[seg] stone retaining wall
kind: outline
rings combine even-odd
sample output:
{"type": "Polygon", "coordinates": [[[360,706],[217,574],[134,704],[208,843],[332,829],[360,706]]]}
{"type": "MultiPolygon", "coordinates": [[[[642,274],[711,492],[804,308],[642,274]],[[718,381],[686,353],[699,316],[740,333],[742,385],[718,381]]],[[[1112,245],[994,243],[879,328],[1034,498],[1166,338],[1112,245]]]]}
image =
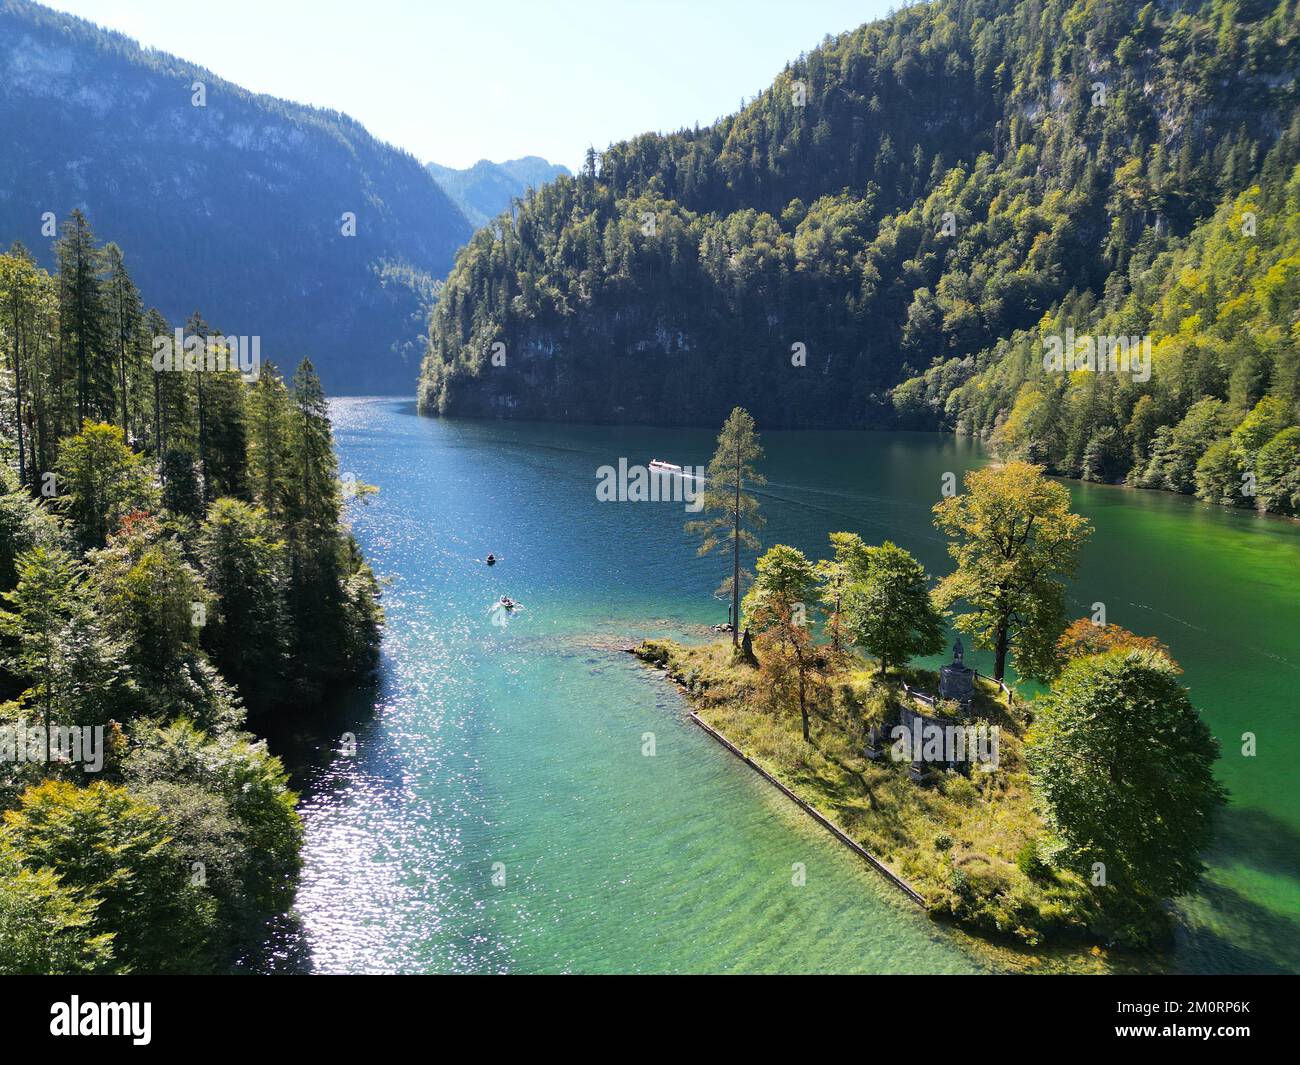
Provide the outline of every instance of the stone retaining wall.
{"type": "Polygon", "coordinates": [[[917,904],[924,907],[926,901],[917,890],[897,873],[851,838],[846,833],[807,802],[744,753],[721,733],[703,720],[692,710],[689,716],[712,737],[775,786],[844,844],[856,853],[917,904]]]}

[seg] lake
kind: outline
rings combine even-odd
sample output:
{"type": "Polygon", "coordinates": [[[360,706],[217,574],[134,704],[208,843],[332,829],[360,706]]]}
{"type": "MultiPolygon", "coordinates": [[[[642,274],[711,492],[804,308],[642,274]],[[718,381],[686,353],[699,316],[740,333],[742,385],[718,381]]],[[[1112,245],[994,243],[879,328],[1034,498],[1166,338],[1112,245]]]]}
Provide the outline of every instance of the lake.
{"type": "MultiPolygon", "coordinates": [[[[726,559],[696,557],[682,504],[598,502],[595,491],[598,467],[660,459],[683,465],[708,462],[714,431],[420,419],[408,400],[338,399],[332,406],[341,470],[381,489],[351,510],[355,532],[385,587],[388,628],[379,684],[271,743],[296,770],[307,836],[295,931],[275,947],[279,965],[323,972],[980,972],[998,967],[987,954],[933,921],[689,721],[680,695],[615,648],[648,634],[699,637],[728,611],[711,593],[728,570],[726,559]],[[523,604],[502,626],[490,606],[503,594],[523,604]],[[356,736],[355,754],[342,751],[342,732],[356,736]],[[491,550],[502,560],[491,569],[479,561],[491,550]]],[[[1175,969],[1202,973],[1300,970],[1300,783],[1293,762],[1300,749],[1300,527],[1160,493],[1069,483],[1076,508],[1097,526],[1070,596],[1076,617],[1104,602],[1108,620],[1169,644],[1194,700],[1224,746],[1218,774],[1232,793],[1201,894],[1179,902],[1175,969]],[[1241,755],[1244,732],[1256,735],[1257,755],[1241,755]]],[[[987,461],[973,441],[922,433],[765,432],[764,544],[787,543],[824,556],[827,532],[843,529],[908,547],[937,577],[951,566],[929,517],[943,480],[987,461]]],[[[989,656],[972,653],[976,668],[989,670],[989,656]]]]}

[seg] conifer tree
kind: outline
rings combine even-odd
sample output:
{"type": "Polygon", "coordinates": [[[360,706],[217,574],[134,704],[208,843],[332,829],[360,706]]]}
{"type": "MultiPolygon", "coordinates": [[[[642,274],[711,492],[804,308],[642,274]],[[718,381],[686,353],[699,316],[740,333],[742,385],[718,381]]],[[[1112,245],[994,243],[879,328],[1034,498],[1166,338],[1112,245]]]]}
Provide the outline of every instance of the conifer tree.
{"type": "Polygon", "coordinates": [[[39,272],[34,259],[20,243],[15,243],[7,255],[0,256],[0,308],[9,336],[10,365],[14,378],[15,408],[15,430],[19,484],[28,484],[26,445],[26,417],[31,408],[24,408],[25,392],[31,387],[28,378],[32,372],[24,357],[29,345],[29,339],[35,327],[36,302],[39,294],[39,272]]]}
{"type": "Polygon", "coordinates": [[[703,537],[697,553],[701,556],[730,549],[732,557],[731,575],[722,582],[716,594],[730,592],[733,648],[739,642],[742,571],[740,557],[741,547],[756,551],[760,545],[756,532],[763,527],[757,500],[746,488],[764,485],[766,480],[753,466],[764,455],[755,432],[754,419],[743,408],[735,407],[717,438],[717,448],[707,468],[707,480],[703,491],[702,510],[712,516],[686,523],[686,532],[703,537]]]}
{"type": "Polygon", "coordinates": [[[273,524],[282,518],[287,488],[285,480],[290,470],[289,461],[290,397],[278,368],[269,362],[262,366],[259,376],[252,386],[247,402],[248,415],[249,473],[252,495],[265,510],[273,524]]]}
{"type": "Polygon", "coordinates": [[[118,398],[120,406],[120,424],[124,435],[130,441],[131,431],[129,404],[131,378],[135,376],[133,367],[129,367],[129,360],[136,354],[139,333],[142,327],[142,304],[138,290],[126,270],[122,250],[114,243],[110,242],[103,248],[108,274],[106,289],[106,307],[112,345],[117,364],[118,398]]]}
{"type": "Polygon", "coordinates": [[[283,522],[287,532],[295,642],[294,660],[308,689],[317,693],[339,664],[330,660],[344,638],[339,563],[339,489],[326,400],[311,361],[304,359],[295,373],[289,427],[289,468],[283,522]]]}
{"type": "Polygon", "coordinates": [[[89,417],[112,418],[111,366],[107,350],[107,319],[103,283],[104,257],[87,220],[80,209],[74,209],[69,219],[63,223],[55,248],[60,286],[60,322],[62,343],[74,356],[75,388],[75,424],[79,426],[89,417]]]}

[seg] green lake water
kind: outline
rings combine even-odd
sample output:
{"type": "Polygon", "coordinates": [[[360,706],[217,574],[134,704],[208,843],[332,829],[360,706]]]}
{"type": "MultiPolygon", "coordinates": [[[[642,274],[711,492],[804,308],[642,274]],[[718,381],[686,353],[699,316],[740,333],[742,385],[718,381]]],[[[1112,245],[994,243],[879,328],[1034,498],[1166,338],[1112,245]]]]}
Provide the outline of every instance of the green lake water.
{"type": "MultiPolygon", "coordinates": [[[[688,720],[677,692],[612,648],[648,634],[697,635],[727,614],[711,594],[727,564],[694,556],[681,504],[598,502],[596,468],[619,461],[706,463],[713,432],[419,419],[407,400],[350,398],[332,404],[342,471],[381,489],[351,512],[355,531],[386,588],[388,629],[377,691],[345,700],[314,727],[271,739],[297,772],[307,836],[296,932],[275,945],[276,967],[328,972],[989,972],[986,956],[932,921],[688,720]],[[489,605],[505,593],[524,605],[507,626],[493,625],[489,605]],[[356,755],[339,753],[340,733],[356,735],[356,755]],[[477,561],[490,550],[503,560],[491,570],[477,561]]],[[[1158,494],[1071,483],[1076,505],[1097,527],[1070,595],[1079,617],[1103,601],[1110,621],[1164,639],[1182,665],[1193,698],[1225,747],[1219,775],[1233,793],[1202,893],[1180,903],[1175,968],[1190,972],[1300,970],[1300,706],[1300,527],[1158,494]],[[1241,734],[1257,735],[1258,756],[1241,757],[1241,734]]],[[[824,555],[828,531],[852,529],[871,541],[893,538],[941,575],[950,565],[929,517],[945,472],[961,473],[985,461],[974,443],[927,433],[766,433],[765,539],[824,555]]]]}

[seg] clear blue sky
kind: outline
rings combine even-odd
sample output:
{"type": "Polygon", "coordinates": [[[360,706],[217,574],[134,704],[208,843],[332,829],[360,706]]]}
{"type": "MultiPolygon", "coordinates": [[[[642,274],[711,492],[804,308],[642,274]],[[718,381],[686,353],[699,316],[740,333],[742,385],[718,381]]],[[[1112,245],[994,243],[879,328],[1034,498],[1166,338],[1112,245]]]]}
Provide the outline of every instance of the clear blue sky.
{"type": "Polygon", "coordinates": [[[49,6],[74,14],[196,63],[250,90],[346,112],[383,138],[424,159],[464,168],[482,157],[498,160],[534,153],[576,169],[588,144],[600,147],[646,130],[666,130],[713,121],[765,87],[787,62],[824,38],[883,16],[892,5],[884,0],[514,0],[78,0],[47,0],[49,6]]]}

